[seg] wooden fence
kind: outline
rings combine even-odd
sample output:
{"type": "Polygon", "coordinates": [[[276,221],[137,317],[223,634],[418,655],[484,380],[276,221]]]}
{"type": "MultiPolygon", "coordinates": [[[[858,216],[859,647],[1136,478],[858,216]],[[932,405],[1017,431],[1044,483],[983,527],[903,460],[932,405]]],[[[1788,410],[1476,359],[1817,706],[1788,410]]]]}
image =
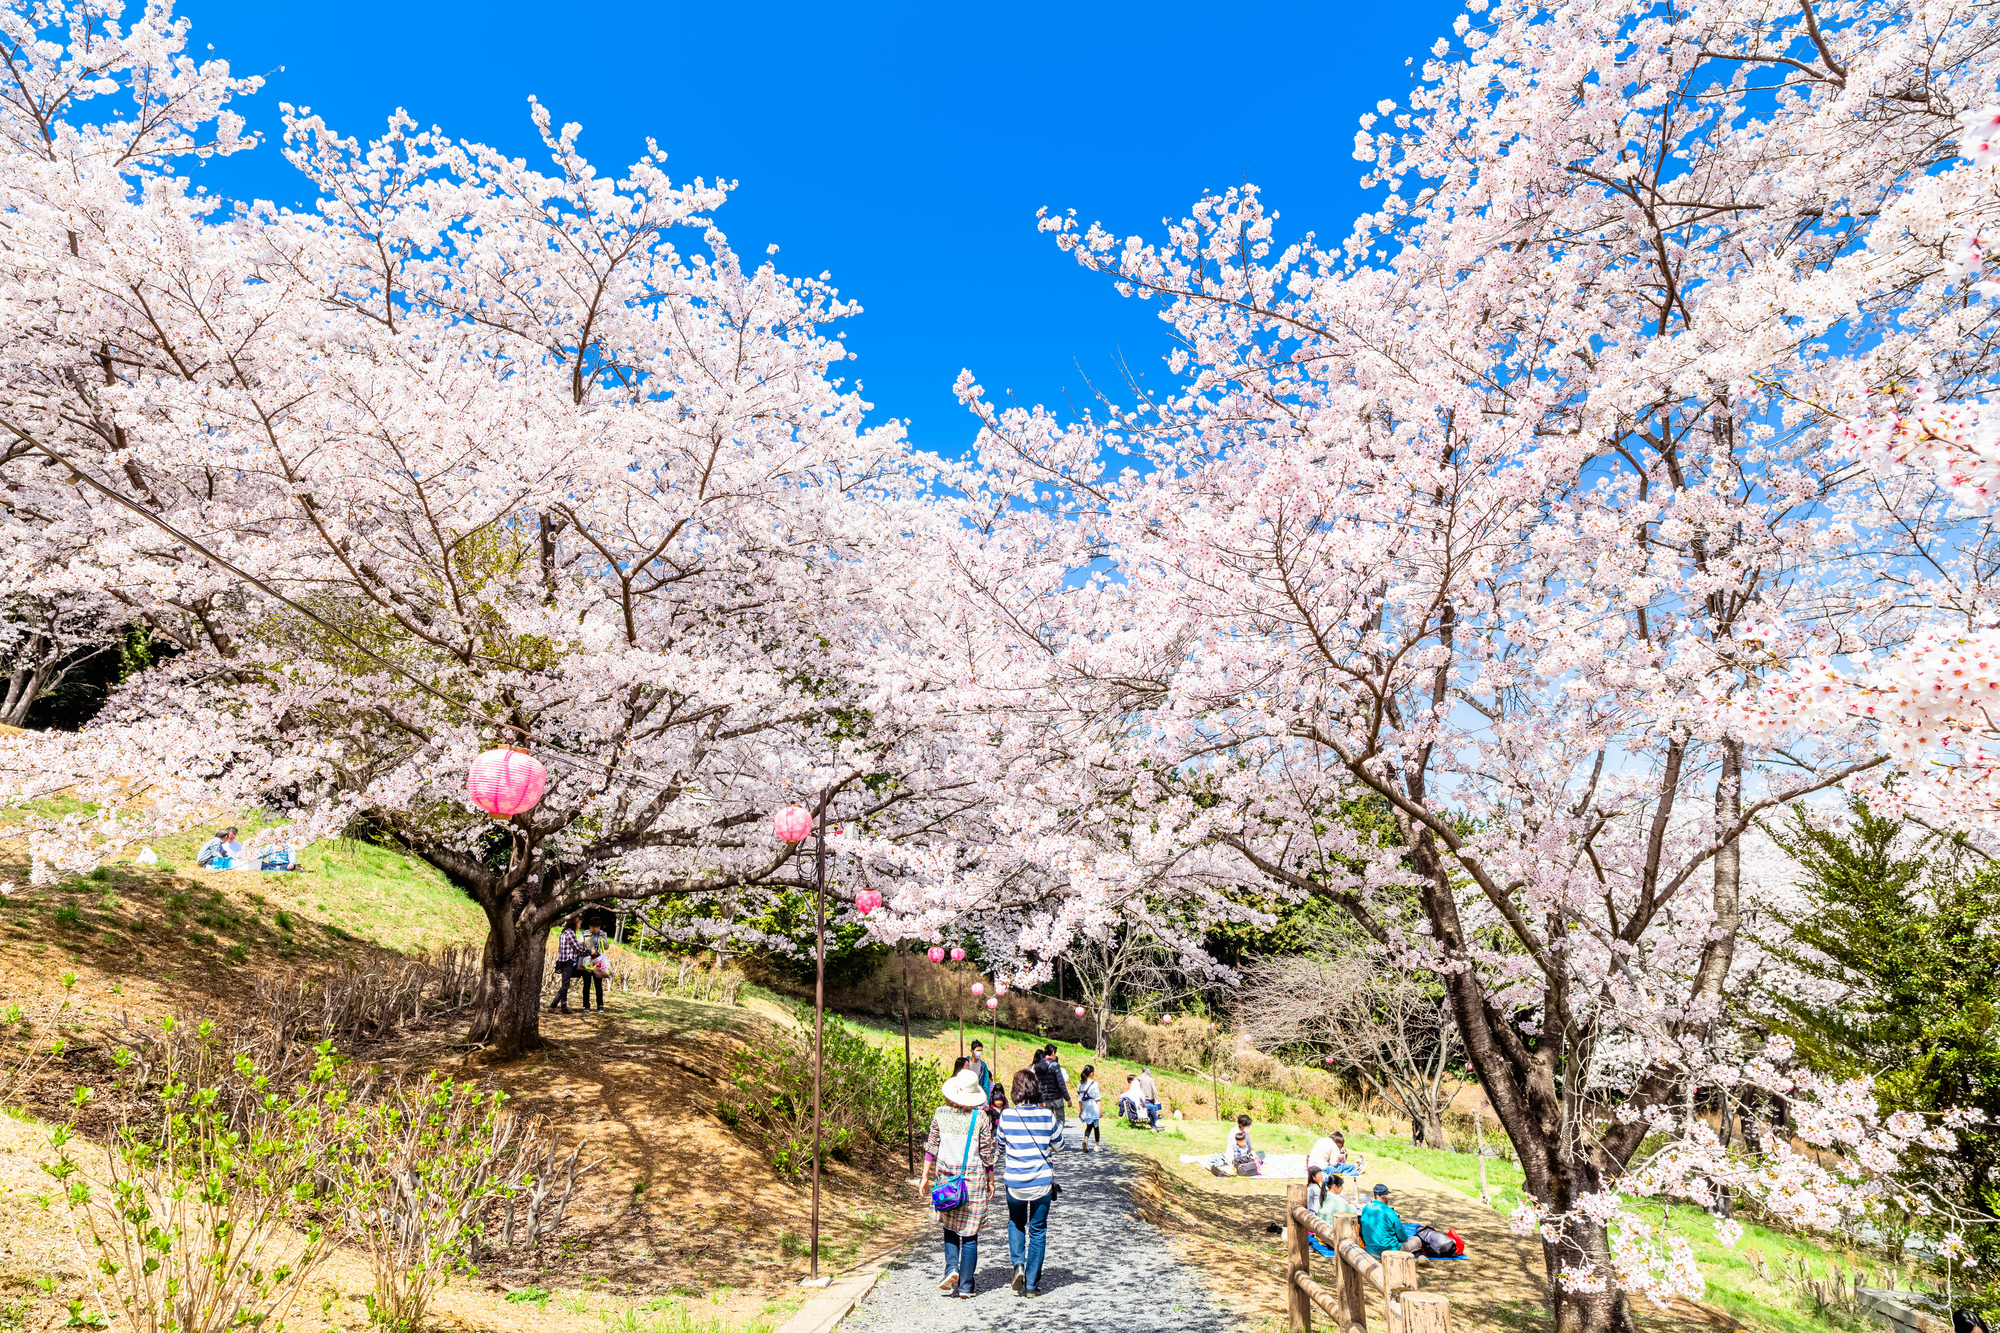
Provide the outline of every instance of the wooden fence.
{"type": "Polygon", "coordinates": [[[1448,1302],[1444,1295],[1419,1293],[1415,1256],[1397,1250],[1371,1257],[1360,1242],[1358,1217],[1338,1216],[1329,1225],[1305,1208],[1306,1185],[1294,1184],[1287,1187],[1287,1243],[1286,1274],[1288,1329],[1293,1333],[1310,1333],[1314,1306],[1332,1320],[1339,1333],[1366,1333],[1368,1296],[1372,1292],[1381,1308],[1386,1333],[1451,1333],[1448,1302]],[[1330,1285],[1315,1281],[1310,1270],[1314,1250],[1307,1237],[1315,1236],[1339,1257],[1327,1260],[1330,1285]]]}

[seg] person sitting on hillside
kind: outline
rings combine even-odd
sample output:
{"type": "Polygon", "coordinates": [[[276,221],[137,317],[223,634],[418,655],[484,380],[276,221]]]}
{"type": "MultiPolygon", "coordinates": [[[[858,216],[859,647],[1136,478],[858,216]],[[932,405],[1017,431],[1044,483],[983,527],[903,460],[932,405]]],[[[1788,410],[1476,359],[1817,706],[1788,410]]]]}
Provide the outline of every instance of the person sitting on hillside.
{"type": "Polygon", "coordinates": [[[239,858],[244,856],[244,849],[238,838],[238,829],[233,826],[224,831],[221,855],[232,863],[229,868],[241,868],[233,864],[239,858]]]}
{"type": "Polygon", "coordinates": [[[1146,1099],[1137,1074],[1128,1076],[1128,1086],[1119,1101],[1120,1112],[1130,1124],[1136,1127],[1142,1116],[1146,1118],[1153,1132],[1159,1133],[1158,1118],[1161,1109],[1159,1105],[1146,1099]]]}
{"type": "Polygon", "coordinates": [[[1347,1177],[1337,1172],[1328,1171],[1323,1175],[1324,1187],[1315,1211],[1322,1220],[1331,1223],[1334,1217],[1342,1215],[1356,1215],[1358,1210],[1351,1197],[1345,1188],[1347,1177]]]}
{"type": "Polygon", "coordinates": [[[1363,1168],[1361,1163],[1349,1159],[1344,1133],[1337,1131],[1331,1136],[1334,1147],[1334,1158],[1328,1169],[1332,1173],[1338,1173],[1351,1178],[1358,1178],[1362,1173],[1363,1168]]]}
{"type": "Polygon", "coordinates": [[[1332,1137],[1323,1135],[1316,1139],[1309,1151],[1307,1158],[1308,1168],[1317,1167],[1324,1171],[1330,1169],[1339,1158],[1339,1150],[1332,1137]]]}
{"type": "Polygon", "coordinates": [[[298,870],[297,854],[291,843],[287,832],[280,831],[274,839],[266,842],[259,852],[259,868],[264,871],[281,872],[298,870]]]}
{"type": "Polygon", "coordinates": [[[1414,1254],[1423,1251],[1422,1242],[1413,1237],[1405,1237],[1403,1220],[1389,1202],[1389,1187],[1384,1183],[1376,1183],[1373,1191],[1374,1197],[1360,1212],[1361,1243],[1369,1254],[1377,1256],[1390,1250],[1400,1250],[1414,1254]]]}
{"type": "Polygon", "coordinates": [[[215,835],[202,844],[196,855],[196,862],[199,867],[211,868],[217,860],[223,856],[222,848],[227,835],[226,831],[218,831],[215,835]]]}

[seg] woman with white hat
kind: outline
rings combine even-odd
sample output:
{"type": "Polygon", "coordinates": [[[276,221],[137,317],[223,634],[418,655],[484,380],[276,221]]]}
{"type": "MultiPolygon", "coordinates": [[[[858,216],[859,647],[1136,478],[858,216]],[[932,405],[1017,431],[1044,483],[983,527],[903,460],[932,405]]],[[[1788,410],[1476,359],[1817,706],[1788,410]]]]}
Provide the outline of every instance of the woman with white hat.
{"type": "Polygon", "coordinates": [[[992,1193],[992,1174],[1000,1158],[991,1119],[983,1111],[987,1097],[976,1072],[963,1068],[944,1083],[942,1093],[945,1103],[934,1112],[925,1147],[925,1166],[919,1188],[928,1189],[925,1202],[934,1209],[943,1228],[945,1270],[938,1284],[941,1291],[968,1298],[974,1295],[978,1236],[992,1193]],[[929,1190],[934,1166],[937,1174],[937,1187],[929,1190]]]}

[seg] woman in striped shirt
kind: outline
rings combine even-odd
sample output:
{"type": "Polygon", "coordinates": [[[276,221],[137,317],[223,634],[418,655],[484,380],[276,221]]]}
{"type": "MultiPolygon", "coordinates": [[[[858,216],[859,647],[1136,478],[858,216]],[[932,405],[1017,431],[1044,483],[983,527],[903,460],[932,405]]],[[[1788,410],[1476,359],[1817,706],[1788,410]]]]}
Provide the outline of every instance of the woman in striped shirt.
{"type": "Polygon", "coordinates": [[[1009,1222],[1008,1231],[1010,1259],[1014,1269],[1012,1285],[1017,1296],[1040,1296],[1039,1284],[1045,1257],[1048,1211],[1055,1193],[1053,1141],[1057,1126],[1054,1115],[1042,1105],[1042,1085],[1034,1070],[1021,1070],[1014,1075],[1011,1088],[1014,1105],[1001,1114],[999,1126],[1004,1155],[1009,1222]]]}

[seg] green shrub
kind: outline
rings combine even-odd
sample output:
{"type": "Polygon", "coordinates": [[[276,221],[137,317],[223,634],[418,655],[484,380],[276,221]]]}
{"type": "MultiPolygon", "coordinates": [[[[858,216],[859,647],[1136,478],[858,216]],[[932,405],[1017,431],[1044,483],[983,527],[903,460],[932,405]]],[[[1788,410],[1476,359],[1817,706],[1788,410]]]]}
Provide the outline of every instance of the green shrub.
{"type": "Polygon", "coordinates": [[[57,910],[54,914],[54,920],[57,925],[67,929],[73,929],[81,926],[83,919],[80,910],[73,906],[65,906],[57,910]]]}
{"type": "Polygon", "coordinates": [[[276,913],[275,920],[281,931],[290,932],[293,928],[293,921],[290,915],[285,911],[281,910],[276,913]]]}
{"type": "MultiPolygon", "coordinates": [[[[179,1044],[158,1088],[135,1079],[115,1101],[129,1113],[105,1148],[84,1150],[67,1125],[51,1139],[56,1158],[43,1168],[55,1179],[81,1250],[98,1257],[89,1276],[98,1318],[134,1328],[171,1328],[180,1333],[215,1333],[267,1324],[276,1329],[340,1240],[316,1209],[311,1182],[327,1159],[342,1100],[329,1048],[321,1048],[313,1072],[288,1094],[270,1087],[245,1055],[237,1072],[260,1096],[238,1101],[217,1095],[218,1049],[204,1024],[195,1041],[179,1044]]],[[[134,1070],[130,1051],[119,1048],[121,1071],[134,1070]]]]}
{"type": "MultiPolygon", "coordinates": [[[[941,1098],[943,1066],[934,1058],[912,1060],[909,1070],[914,1116],[906,1119],[904,1062],[900,1051],[876,1047],[859,1032],[831,1017],[825,1023],[821,1097],[822,1153],[844,1158],[865,1138],[881,1144],[897,1140],[925,1125],[941,1098]]],[[[812,1168],[813,1031],[809,1017],[767,1042],[734,1053],[729,1086],[717,1109],[724,1121],[760,1138],[776,1170],[800,1177],[812,1168]]]]}

